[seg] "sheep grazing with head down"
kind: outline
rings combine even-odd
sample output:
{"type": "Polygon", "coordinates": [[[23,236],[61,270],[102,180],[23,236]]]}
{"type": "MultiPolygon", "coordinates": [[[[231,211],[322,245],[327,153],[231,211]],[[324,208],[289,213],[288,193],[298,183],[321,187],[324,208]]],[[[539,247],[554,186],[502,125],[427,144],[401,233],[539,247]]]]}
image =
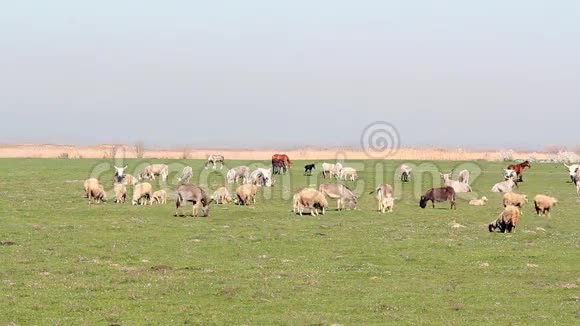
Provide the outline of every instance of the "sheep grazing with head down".
{"type": "Polygon", "coordinates": [[[325,210],[328,206],[327,200],[324,194],[316,189],[310,188],[305,188],[295,195],[294,199],[299,201],[294,203],[294,210],[298,210],[298,213],[302,216],[305,208],[309,209],[311,215],[315,216],[319,214],[325,215],[325,210]]]}
{"type": "Polygon", "coordinates": [[[256,185],[252,184],[243,184],[236,189],[236,193],[237,199],[239,205],[249,205],[251,201],[254,205],[256,203],[256,199],[255,199],[258,191],[258,187],[256,185]]]}
{"type": "Polygon", "coordinates": [[[534,198],[534,203],[536,212],[538,216],[545,215],[550,216],[550,210],[556,205],[558,201],[556,198],[545,195],[536,195],[534,198]]]}
{"type": "Polygon", "coordinates": [[[97,179],[93,178],[84,181],[84,185],[85,197],[89,199],[89,204],[95,202],[97,203],[102,202],[106,202],[107,198],[104,188],[97,179]]]}
{"type": "Polygon", "coordinates": [[[155,176],[160,176],[162,182],[166,182],[168,174],[169,174],[169,169],[168,165],[164,164],[151,164],[153,165],[146,166],[142,173],[140,174],[139,179],[140,180],[155,180],[155,176]]]}
{"type": "Polygon", "coordinates": [[[160,191],[155,191],[152,196],[152,203],[165,204],[167,204],[167,198],[168,196],[166,191],[164,190],[158,190],[160,191]]]}
{"type": "Polygon", "coordinates": [[[137,184],[134,188],[132,201],[132,205],[151,205],[152,203],[152,195],[153,197],[152,185],[149,183],[144,182],[144,183],[137,184]]]}
{"type": "Polygon", "coordinates": [[[515,231],[516,226],[519,220],[521,214],[518,208],[510,205],[505,208],[496,220],[488,225],[489,232],[493,232],[498,228],[502,233],[515,231]]]}
{"type": "Polygon", "coordinates": [[[231,195],[228,190],[224,187],[220,187],[215,191],[211,197],[215,202],[217,204],[227,204],[233,200],[232,196],[231,195]]]}
{"type": "Polygon", "coordinates": [[[470,200],[469,205],[476,206],[486,206],[488,202],[488,198],[484,196],[480,199],[474,199],[470,200]]]}
{"type": "Polygon", "coordinates": [[[358,177],[357,171],[353,168],[349,167],[345,167],[341,169],[339,173],[340,178],[341,178],[347,181],[355,181],[358,177]]]}

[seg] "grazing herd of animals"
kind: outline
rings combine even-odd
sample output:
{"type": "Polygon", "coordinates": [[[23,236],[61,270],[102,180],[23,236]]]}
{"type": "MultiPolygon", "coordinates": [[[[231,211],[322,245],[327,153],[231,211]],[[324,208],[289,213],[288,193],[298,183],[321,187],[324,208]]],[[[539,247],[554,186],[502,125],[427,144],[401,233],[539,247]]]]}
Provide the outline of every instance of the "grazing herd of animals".
{"type": "MultiPolygon", "coordinates": [[[[210,196],[201,186],[188,184],[194,173],[192,167],[185,167],[177,180],[179,184],[176,190],[176,211],[175,216],[180,215],[180,209],[189,201],[193,206],[192,216],[198,216],[201,209],[202,216],[207,217],[211,203],[226,204],[231,202],[241,205],[255,204],[259,187],[270,187],[274,185],[273,174],[286,174],[293,163],[286,154],[274,154],[272,158],[272,169],[258,168],[252,172],[248,166],[240,166],[228,170],[225,180],[227,184],[239,184],[233,195],[226,187],[220,187],[210,196]]],[[[164,184],[169,174],[168,164],[153,164],[148,166],[136,177],[126,173],[127,166],[115,168],[113,187],[115,203],[125,203],[127,196],[127,187],[133,187],[131,204],[138,205],[167,204],[167,190],[161,189],[153,192],[153,186],[148,181],[159,177],[164,184]]],[[[357,208],[357,196],[348,186],[335,182],[321,183],[318,188],[308,187],[302,189],[293,196],[292,212],[302,215],[306,212],[312,215],[324,214],[329,205],[328,199],[337,200],[337,210],[351,210],[357,208]]],[[[523,179],[524,168],[531,168],[530,162],[526,161],[519,164],[509,165],[503,174],[504,180],[497,183],[491,188],[491,192],[499,192],[504,193],[502,202],[504,209],[501,213],[489,226],[489,231],[513,232],[522,214],[521,210],[528,201],[527,196],[513,191],[523,179]]],[[[452,209],[457,209],[456,200],[457,193],[471,192],[469,170],[462,170],[456,175],[456,179],[452,179],[452,173],[439,173],[444,186],[427,190],[420,199],[419,206],[424,209],[430,201],[435,209],[435,203],[449,201],[452,209]]],[[[356,169],[344,166],[340,163],[321,163],[321,174],[323,178],[353,181],[358,178],[356,169]]],[[[394,189],[390,184],[380,184],[370,194],[374,194],[378,204],[378,209],[381,213],[392,212],[395,206],[394,189]]],[[[84,192],[90,203],[107,201],[107,197],[103,186],[95,177],[84,181],[84,192]]],[[[543,194],[534,196],[534,204],[537,215],[550,215],[550,210],[557,204],[557,199],[543,194]]],[[[580,194],[580,165],[565,165],[573,182],[580,194]]],[[[221,155],[210,155],[205,165],[206,170],[210,165],[216,170],[218,165],[223,169],[225,158],[221,155]]],[[[412,176],[413,168],[404,164],[397,169],[402,182],[408,182],[412,176]]],[[[468,201],[471,206],[485,206],[489,203],[487,197],[468,201]]],[[[304,167],[304,175],[310,176],[316,168],[316,164],[309,164],[304,167]]]]}

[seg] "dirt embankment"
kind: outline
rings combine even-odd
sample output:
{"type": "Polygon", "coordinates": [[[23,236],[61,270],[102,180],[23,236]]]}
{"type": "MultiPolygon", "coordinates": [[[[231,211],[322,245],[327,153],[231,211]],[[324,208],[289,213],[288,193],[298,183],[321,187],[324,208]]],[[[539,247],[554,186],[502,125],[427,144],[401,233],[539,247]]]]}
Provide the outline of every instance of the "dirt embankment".
{"type": "MultiPolygon", "coordinates": [[[[161,149],[149,148],[139,149],[134,146],[122,145],[108,145],[86,146],[51,145],[21,144],[19,145],[0,145],[0,158],[69,158],[73,159],[84,158],[137,158],[141,156],[145,158],[186,159],[206,159],[209,154],[223,154],[227,159],[244,160],[270,160],[273,153],[284,153],[288,155],[294,160],[320,160],[384,158],[398,160],[495,160],[501,160],[503,152],[499,151],[473,151],[458,149],[403,148],[385,157],[372,153],[371,157],[364,150],[347,148],[331,148],[327,149],[309,148],[287,150],[281,149],[186,149],[161,149]]],[[[527,159],[531,157],[540,160],[549,160],[554,154],[539,152],[513,152],[513,159],[527,159]]]]}

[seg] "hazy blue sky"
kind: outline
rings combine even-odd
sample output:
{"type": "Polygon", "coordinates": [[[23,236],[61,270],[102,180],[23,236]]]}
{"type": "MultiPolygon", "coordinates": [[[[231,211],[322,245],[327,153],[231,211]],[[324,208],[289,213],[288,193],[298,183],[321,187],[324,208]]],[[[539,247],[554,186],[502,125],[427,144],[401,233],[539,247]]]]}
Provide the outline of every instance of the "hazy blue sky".
{"type": "Polygon", "coordinates": [[[5,3],[0,13],[0,144],[20,142],[86,144],[143,142],[153,146],[272,147],[357,145],[364,126],[376,120],[387,120],[398,128],[403,146],[428,145],[462,147],[518,147],[541,148],[554,144],[569,144],[578,131],[580,103],[580,0],[395,1],[142,1],[19,0],[5,3]]]}

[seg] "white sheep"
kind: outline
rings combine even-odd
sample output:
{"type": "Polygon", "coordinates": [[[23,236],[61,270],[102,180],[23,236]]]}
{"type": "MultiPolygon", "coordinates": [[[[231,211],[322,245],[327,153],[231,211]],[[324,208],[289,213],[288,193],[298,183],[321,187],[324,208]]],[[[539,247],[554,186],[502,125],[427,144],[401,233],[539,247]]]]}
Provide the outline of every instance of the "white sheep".
{"type": "Polygon", "coordinates": [[[480,199],[474,199],[470,200],[469,205],[476,206],[486,206],[488,202],[488,198],[484,196],[480,199]]]}
{"type": "Polygon", "coordinates": [[[345,167],[340,170],[340,175],[339,173],[340,178],[344,179],[345,180],[355,181],[358,177],[357,171],[353,168],[349,167],[345,167]]]}
{"type": "Polygon", "coordinates": [[[107,198],[104,188],[97,179],[93,178],[84,181],[84,185],[85,197],[89,199],[89,204],[93,202],[106,202],[107,198]]]}
{"type": "Polygon", "coordinates": [[[224,187],[220,187],[215,191],[211,197],[215,202],[217,204],[226,204],[232,201],[232,197],[228,190],[224,187]]]}
{"type": "Polygon", "coordinates": [[[394,199],[391,194],[389,194],[380,199],[381,213],[385,214],[385,211],[392,213],[394,208],[394,199]]]}
{"type": "Polygon", "coordinates": [[[166,182],[168,174],[169,174],[169,169],[168,165],[164,164],[153,164],[146,167],[139,177],[139,180],[155,180],[155,176],[157,175],[161,177],[162,182],[166,182]]]}
{"type": "Polygon", "coordinates": [[[166,204],[167,202],[167,198],[168,196],[166,191],[164,190],[158,190],[160,191],[155,191],[152,196],[152,203],[166,204]]]}
{"type": "Polygon", "coordinates": [[[408,182],[410,177],[412,173],[412,168],[409,166],[405,164],[402,164],[399,168],[399,173],[401,176],[401,181],[404,182],[408,182]]]}
{"type": "Polygon", "coordinates": [[[463,170],[458,173],[458,178],[457,180],[466,184],[469,184],[470,174],[471,173],[467,170],[463,170]]]}
{"type": "Polygon", "coordinates": [[[440,173],[440,175],[444,182],[444,185],[447,186],[452,187],[456,193],[459,193],[472,192],[472,190],[470,186],[466,183],[451,179],[451,175],[450,173],[444,174],[440,173]]]}
{"type": "Polygon", "coordinates": [[[491,191],[494,192],[512,192],[515,186],[516,188],[518,183],[511,178],[510,179],[497,183],[492,187],[491,191]]]}
{"type": "Polygon", "coordinates": [[[124,203],[126,199],[127,194],[127,190],[125,184],[121,183],[117,183],[114,185],[115,203],[124,203]]]}

